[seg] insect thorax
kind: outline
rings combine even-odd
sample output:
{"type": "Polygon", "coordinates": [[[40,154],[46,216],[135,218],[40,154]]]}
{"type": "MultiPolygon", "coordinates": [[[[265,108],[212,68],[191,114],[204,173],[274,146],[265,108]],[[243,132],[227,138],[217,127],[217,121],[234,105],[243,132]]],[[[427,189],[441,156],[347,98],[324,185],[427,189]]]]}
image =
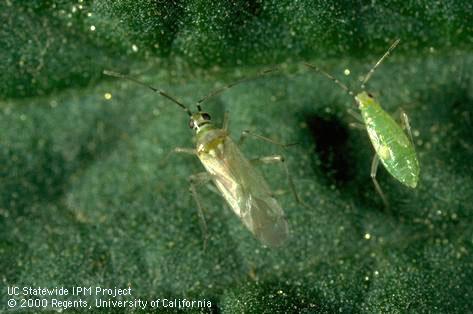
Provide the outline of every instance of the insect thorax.
{"type": "Polygon", "coordinates": [[[210,128],[205,130],[201,130],[196,136],[196,147],[198,155],[207,153],[212,155],[216,155],[223,152],[223,146],[227,135],[225,131],[221,129],[210,128]]]}

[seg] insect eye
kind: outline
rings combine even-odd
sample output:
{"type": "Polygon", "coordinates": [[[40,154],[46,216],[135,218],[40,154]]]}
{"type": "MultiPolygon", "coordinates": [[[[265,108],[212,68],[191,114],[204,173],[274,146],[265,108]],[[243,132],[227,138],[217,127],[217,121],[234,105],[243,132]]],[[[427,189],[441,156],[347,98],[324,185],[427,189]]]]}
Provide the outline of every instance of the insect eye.
{"type": "Polygon", "coordinates": [[[189,121],[189,128],[192,129],[194,128],[194,121],[195,120],[191,119],[189,121]]]}
{"type": "Polygon", "coordinates": [[[211,118],[209,114],[207,113],[202,113],[202,118],[205,120],[211,120],[211,118]]]}

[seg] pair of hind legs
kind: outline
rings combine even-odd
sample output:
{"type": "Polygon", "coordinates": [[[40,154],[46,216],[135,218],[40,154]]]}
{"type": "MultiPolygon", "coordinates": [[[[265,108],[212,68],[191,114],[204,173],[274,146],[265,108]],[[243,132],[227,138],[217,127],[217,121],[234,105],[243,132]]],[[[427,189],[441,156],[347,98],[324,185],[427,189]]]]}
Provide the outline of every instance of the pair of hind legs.
{"type": "MultiPolygon", "coordinates": [[[[389,203],[382,190],[376,178],[379,162],[380,161],[379,156],[375,153],[372,160],[370,176],[371,176],[373,183],[377,192],[380,196],[385,206],[385,207],[389,207],[389,203]]],[[[397,111],[399,115],[402,128],[407,131],[410,139],[413,144],[413,138],[408,116],[402,108],[398,108],[397,111]]],[[[366,127],[362,118],[360,114],[348,108],[347,112],[360,122],[350,123],[350,127],[362,130],[366,130],[366,127]]]]}
{"type": "MultiPolygon", "coordinates": [[[[208,240],[207,225],[205,219],[202,202],[198,192],[198,187],[209,183],[212,179],[212,175],[206,172],[203,172],[194,174],[189,177],[191,194],[197,206],[199,218],[204,238],[204,249],[206,248],[207,238],[208,240]]],[[[287,166],[284,156],[280,155],[272,155],[250,160],[251,164],[257,164],[261,163],[265,164],[272,163],[280,163],[284,170],[292,193],[297,203],[300,204],[305,205],[302,201],[297,192],[291,175],[287,166]]],[[[247,130],[246,130],[241,133],[238,143],[240,147],[249,136],[255,139],[268,142],[285,148],[295,144],[283,144],[266,137],[253,133],[247,130]]],[[[171,153],[181,153],[193,155],[198,155],[195,149],[177,147],[171,153]]],[[[228,132],[228,114],[225,113],[222,129],[228,132]]],[[[219,193],[211,185],[208,185],[209,189],[213,192],[219,193]]]]}

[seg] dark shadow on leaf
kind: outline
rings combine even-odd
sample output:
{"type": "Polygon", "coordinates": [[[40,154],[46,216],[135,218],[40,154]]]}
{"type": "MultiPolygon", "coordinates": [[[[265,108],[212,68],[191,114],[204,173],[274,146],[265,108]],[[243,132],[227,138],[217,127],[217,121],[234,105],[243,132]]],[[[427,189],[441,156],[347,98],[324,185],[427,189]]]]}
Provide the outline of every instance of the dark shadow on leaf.
{"type": "Polygon", "coordinates": [[[306,116],[306,122],[315,145],[315,152],[318,156],[320,160],[320,168],[322,173],[329,179],[341,184],[345,184],[353,179],[354,172],[352,162],[353,158],[347,148],[349,135],[347,128],[339,119],[334,116],[325,116],[314,114],[310,114],[306,116]]]}
{"type": "Polygon", "coordinates": [[[0,200],[0,207],[6,208],[10,211],[27,207],[34,207],[33,205],[38,202],[49,202],[53,200],[64,193],[64,184],[69,171],[63,156],[54,151],[51,139],[35,136],[31,138],[31,144],[28,151],[4,149],[0,157],[0,163],[9,166],[3,172],[0,177],[2,192],[0,200]]]}

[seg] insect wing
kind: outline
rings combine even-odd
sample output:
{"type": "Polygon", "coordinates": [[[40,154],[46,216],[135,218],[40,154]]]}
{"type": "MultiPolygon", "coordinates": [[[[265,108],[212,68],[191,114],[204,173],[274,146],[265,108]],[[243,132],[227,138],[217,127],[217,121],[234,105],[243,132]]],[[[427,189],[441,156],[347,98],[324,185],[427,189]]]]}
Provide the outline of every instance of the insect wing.
{"type": "Polygon", "coordinates": [[[278,246],[282,244],[288,236],[288,227],[283,210],[273,196],[266,181],[259,171],[253,167],[230,138],[227,135],[223,140],[222,144],[215,154],[204,154],[199,156],[204,166],[213,177],[216,185],[229,205],[250,231],[264,244],[270,246],[278,246]]]}

